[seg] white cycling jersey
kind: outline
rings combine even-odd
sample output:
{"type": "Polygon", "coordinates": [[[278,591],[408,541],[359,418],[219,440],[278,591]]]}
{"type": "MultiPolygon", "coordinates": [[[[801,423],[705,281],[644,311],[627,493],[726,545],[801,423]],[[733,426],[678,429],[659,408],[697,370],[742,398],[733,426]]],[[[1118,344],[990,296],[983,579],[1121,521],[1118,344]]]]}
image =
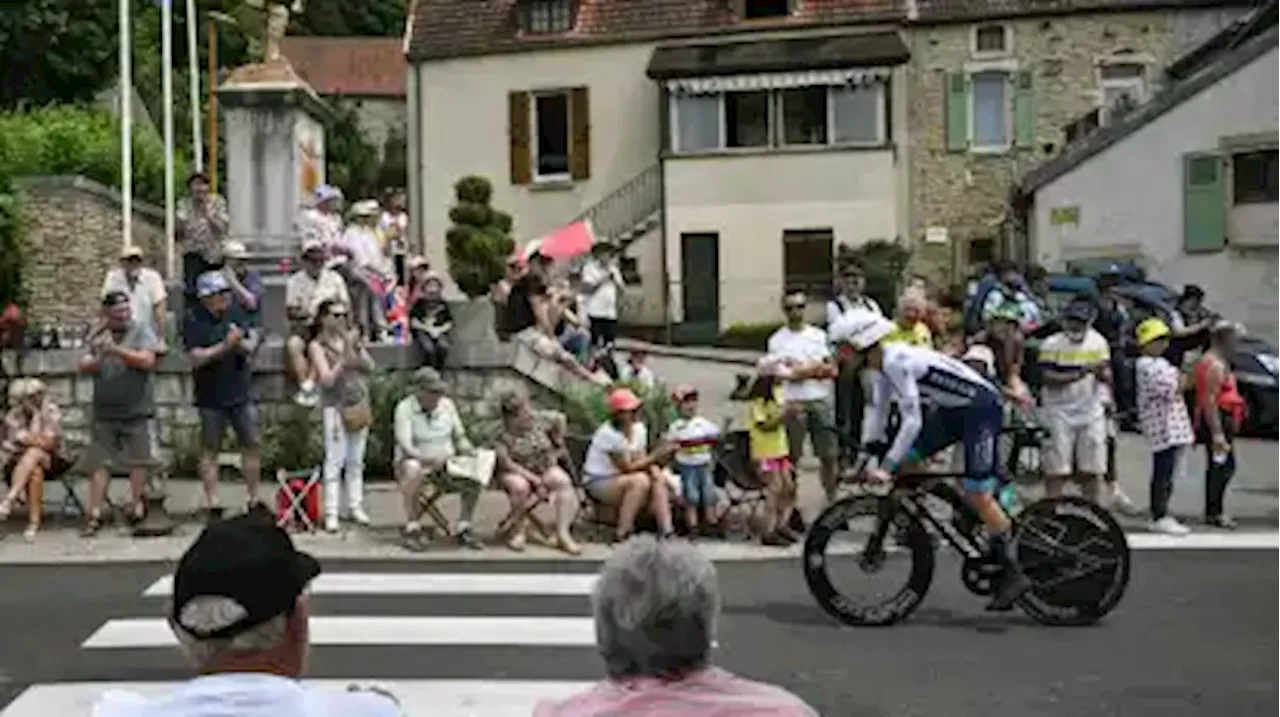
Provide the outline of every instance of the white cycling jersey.
{"type": "Polygon", "coordinates": [[[863,427],[863,444],[885,440],[890,406],[897,403],[900,421],[896,436],[884,459],[886,466],[897,466],[907,455],[923,427],[922,404],[940,408],[963,408],[979,402],[992,401],[999,402],[1001,393],[997,386],[963,363],[932,349],[895,343],[884,345],[882,369],[873,372],[871,401],[867,404],[863,427]]]}

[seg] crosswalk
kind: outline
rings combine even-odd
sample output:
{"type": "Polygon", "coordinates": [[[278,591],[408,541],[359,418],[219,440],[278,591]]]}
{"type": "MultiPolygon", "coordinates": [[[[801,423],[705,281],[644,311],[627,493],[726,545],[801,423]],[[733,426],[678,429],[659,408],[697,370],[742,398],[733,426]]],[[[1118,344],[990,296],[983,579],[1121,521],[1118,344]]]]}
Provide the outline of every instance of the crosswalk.
{"type": "MultiPolygon", "coordinates": [[[[560,698],[588,688],[601,676],[588,600],[596,575],[582,572],[344,572],[339,568],[318,578],[312,583],[310,631],[312,656],[308,682],[341,690],[352,684],[376,686],[396,694],[405,714],[429,714],[435,717],[528,717],[540,700],[560,698]]],[[[162,694],[189,675],[176,650],[177,643],[162,614],[172,591],[172,576],[167,575],[139,588],[135,614],[108,617],[81,641],[66,670],[73,680],[33,684],[0,711],[0,717],[39,717],[87,715],[104,691],[119,690],[146,695],[162,694]]]]}

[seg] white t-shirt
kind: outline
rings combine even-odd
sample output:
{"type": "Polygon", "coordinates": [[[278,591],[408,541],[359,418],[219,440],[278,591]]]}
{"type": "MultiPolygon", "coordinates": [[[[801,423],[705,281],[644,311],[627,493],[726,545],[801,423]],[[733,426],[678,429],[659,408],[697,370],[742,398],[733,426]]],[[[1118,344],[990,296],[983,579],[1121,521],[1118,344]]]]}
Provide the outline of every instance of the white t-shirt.
{"type": "MultiPolygon", "coordinates": [[[[678,417],[669,427],[667,433],[667,439],[674,442],[693,441],[717,438],[720,433],[719,427],[711,421],[701,416],[696,416],[687,419],[678,417]]],[[[676,462],[683,465],[706,465],[712,462],[713,457],[712,446],[708,444],[694,447],[684,448],[676,452],[675,457],[676,462]]]]}
{"type": "Polygon", "coordinates": [[[389,262],[383,251],[377,236],[372,228],[359,225],[350,225],[344,232],[339,243],[350,251],[355,265],[363,269],[375,271],[382,273],[389,273],[389,262]]]}
{"type": "Polygon", "coordinates": [[[592,259],[587,261],[582,270],[582,282],[586,284],[598,284],[594,290],[586,294],[584,303],[587,317],[615,320],[618,315],[618,287],[623,283],[618,266],[592,259]]]}
{"type": "Polygon", "coordinates": [[[232,714],[238,717],[401,717],[402,711],[390,698],[373,692],[342,692],[306,686],[295,680],[268,674],[229,673],[198,677],[182,684],[165,696],[152,699],[133,693],[116,690],[106,691],[93,708],[92,717],[225,717],[232,714]]]}
{"type": "MultiPolygon", "coordinates": [[[[771,357],[794,359],[799,362],[807,363],[830,359],[832,355],[825,330],[807,324],[798,331],[794,331],[784,326],[775,331],[768,341],[767,352],[771,357]]],[[[783,389],[783,398],[787,401],[811,401],[828,399],[832,393],[832,380],[807,379],[803,380],[785,382],[783,389]]]]}
{"type": "Polygon", "coordinates": [[[882,315],[884,314],[876,301],[866,296],[859,296],[855,298],[839,295],[826,303],[826,317],[828,329],[840,319],[855,311],[867,311],[882,315]]]}
{"type": "Polygon", "coordinates": [[[587,451],[583,469],[587,481],[596,479],[612,477],[619,471],[609,455],[627,451],[637,454],[647,452],[647,426],[642,423],[633,424],[630,442],[611,422],[604,422],[593,435],[587,451]]]}
{"type": "Polygon", "coordinates": [[[1047,338],[1039,349],[1039,364],[1049,370],[1086,372],[1084,376],[1068,384],[1056,386],[1045,384],[1042,390],[1041,409],[1047,420],[1060,420],[1074,426],[1082,426],[1103,418],[1105,414],[1105,403],[1110,395],[1106,386],[1093,375],[1092,369],[1100,364],[1105,365],[1110,362],[1110,348],[1105,338],[1095,330],[1089,328],[1081,342],[1072,342],[1065,332],[1058,332],[1047,338]]]}
{"type": "Polygon", "coordinates": [[[656,383],[656,378],[651,369],[647,365],[642,365],[637,368],[628,363],[624,363],[619,368],[619,377],[622,381],[635,382],[647,389],[652,389],[656,383]]]}

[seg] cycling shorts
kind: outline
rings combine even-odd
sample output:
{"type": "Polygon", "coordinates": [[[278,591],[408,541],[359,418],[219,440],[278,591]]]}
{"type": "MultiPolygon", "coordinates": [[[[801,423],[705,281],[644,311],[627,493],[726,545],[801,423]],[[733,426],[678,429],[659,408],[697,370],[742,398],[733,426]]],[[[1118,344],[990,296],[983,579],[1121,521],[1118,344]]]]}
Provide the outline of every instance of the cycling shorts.
{"type": "Polygon", "coordinates": [[[927,459],[958,443],[962,443],[965,469],[963,488],[969,492],[994,493],[998,487],[996,445],[1003,426],[1003,412],[999,397],[980,395],[970,405],[955,407],[937,407],[925,411],[921,430],[908,455],[908,460],[915,462],[927,459]]]}

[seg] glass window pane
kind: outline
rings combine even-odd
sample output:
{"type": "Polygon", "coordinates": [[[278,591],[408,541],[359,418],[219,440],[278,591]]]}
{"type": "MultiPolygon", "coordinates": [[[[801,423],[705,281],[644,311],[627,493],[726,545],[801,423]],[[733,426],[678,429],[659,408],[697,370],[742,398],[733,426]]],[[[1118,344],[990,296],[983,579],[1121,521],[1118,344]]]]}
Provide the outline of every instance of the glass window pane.
{"type": "Polygon", "coordinates": [[[769,142],[769,130],[768,93],[763,91],[753,92],[729,92],[724,95],[725,109],[725,133],[726,145],[730,147],[758,147],[767,146],[769,142]]]}
{"type": "Polygon", "coordinates": [[[706,95],[686,95],[675,98],[676,108],[676,150],[682,152],[716,149],[720,147],[720,135],[719,95],[710,94],[706,95]]]}
{"type": "Polygon", "coordinates": [[[878,85],[832,87],[830,95],[833,108],[833,139],[835,143],[851,143],[874,144],[881,143],[884,139],[881,135],[881,124],[884,100],[883,86],[878,85]]]}
{"type": "Polygon", "coordinates": [[[533,33],[543,33],[566,32],[572,28],[572,0],[532,0],[527,7],[527,31],[533,33]]]}
{"type": "Polygon", "coordinates": [[[569,174],[569,156],[568,99],[566,94],[536,95],[535,102],[536,148],[536,172],[538,176],[558,175],[569,174]]]}
{"type": "Polygon", "coordinates": [[[827,86],[815,86],[782,90],[780,94],[782,102],[783,130],[784,143],[790,145],[815,144],[827,144],[827,86]]]}
{"type": "Polygon", "coordinates": [[[1004,73],[991,72],[973,74],[972,81],[973,105],[973,145],[979,147],[1002,147],[1008,145],[1008,129],[1007,78],[1004,73]]]}
{"type": "Polygon", "coordinates": [[[977,52],[986,53],[1004,52],[1006,42],[1005,27],[1001,25],[979,27],[975,32],[975,48],[977,52]]]}
{"type": "Polygon", "coordinates": [[[1110,64],[1102,65],[1100,72],[1102,80],[1117,79],[1127,79],[1144,78],[1145,70],[1144,65],[1124,63],[1122,64],[1110,64]]]}

